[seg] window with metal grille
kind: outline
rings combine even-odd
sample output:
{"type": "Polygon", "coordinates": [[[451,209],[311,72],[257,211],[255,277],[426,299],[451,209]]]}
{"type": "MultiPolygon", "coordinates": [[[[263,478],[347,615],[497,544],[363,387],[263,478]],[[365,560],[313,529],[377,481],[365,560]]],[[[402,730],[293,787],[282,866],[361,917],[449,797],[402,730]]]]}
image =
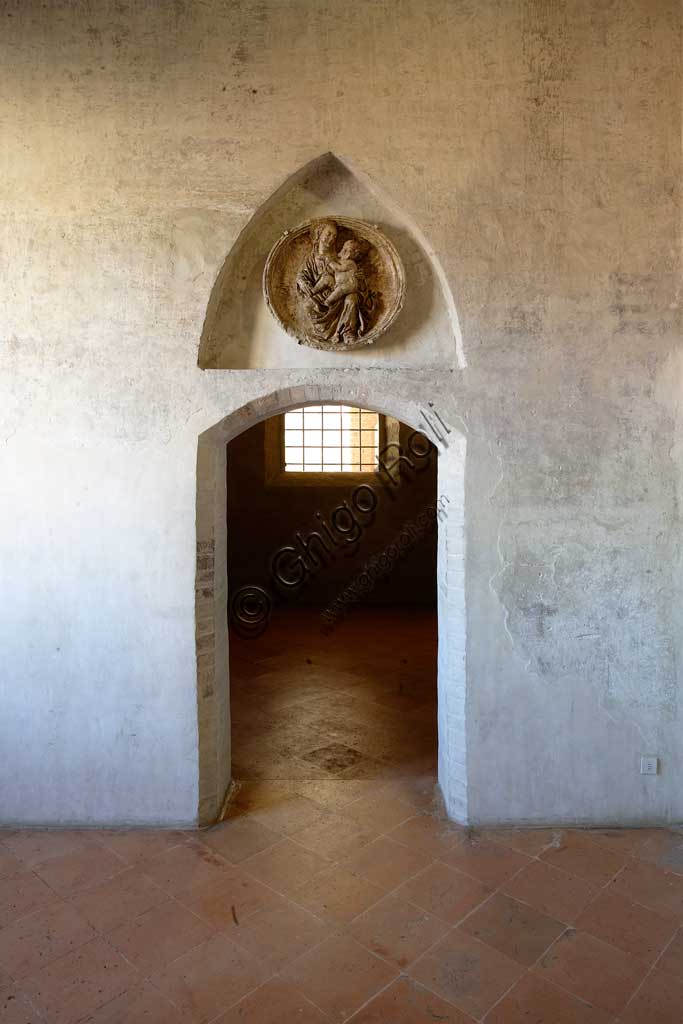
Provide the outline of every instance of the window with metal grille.
{"type": "Polygon", "coordinates": [[[340,472],[371,473],[376,472],[380,440],[380,415],[375,412],[345,405],[317,405],[292,410],[284,414],[284,468],[286,472],[336,473],[340,472]]]}

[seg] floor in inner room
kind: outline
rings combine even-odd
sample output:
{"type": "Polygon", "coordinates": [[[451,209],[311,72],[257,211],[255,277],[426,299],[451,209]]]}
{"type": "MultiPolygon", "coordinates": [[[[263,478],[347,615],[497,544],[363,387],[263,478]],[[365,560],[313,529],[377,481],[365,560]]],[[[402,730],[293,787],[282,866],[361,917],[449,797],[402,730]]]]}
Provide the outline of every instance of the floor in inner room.
{"type": "Polygon", "coordinates": [[[232,638],[234,769],[240,783],[224,824],[199,832],[130,831],[0,831],[0,1021],[4,1024],[91,1022],[95,1024],[317,1024],[352,1021],[356,1024],[574,1024],[680,1024],[683,1015],[683,834],[662,830],[464,830],[444,820],[435,791],[435,622],[426,611],[359,610],[330,636],[322,637],[314,612],[277,610],[269,629],[258,639],[232,638]]]}

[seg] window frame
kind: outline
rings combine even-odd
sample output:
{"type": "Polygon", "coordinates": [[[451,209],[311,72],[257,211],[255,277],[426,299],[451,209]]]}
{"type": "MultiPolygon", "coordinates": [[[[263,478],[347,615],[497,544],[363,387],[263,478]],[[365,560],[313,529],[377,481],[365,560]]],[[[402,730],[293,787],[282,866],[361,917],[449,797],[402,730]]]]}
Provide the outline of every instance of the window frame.
{"type": "MultiPolygon", "coordinates": [[[[267,486],[286,486],[341,487],[363,483],[369,483],[377,478],[379,471],[318,471],[310,472],[285,470],[285,414],[280,414],[268,419],[265,423],[264,449],[265,453],[265,482],[267,486]]],[[[398,441],[399,421],[378,412],[379,437],[378,448],[380,454],[388,444],[398,441]]],[[[321,404],[327,406],[349,404],[342,402],[326,402],[321,404]]],[[[298,406],[286,411],[293,411],[306,406],[298,406]]]]}

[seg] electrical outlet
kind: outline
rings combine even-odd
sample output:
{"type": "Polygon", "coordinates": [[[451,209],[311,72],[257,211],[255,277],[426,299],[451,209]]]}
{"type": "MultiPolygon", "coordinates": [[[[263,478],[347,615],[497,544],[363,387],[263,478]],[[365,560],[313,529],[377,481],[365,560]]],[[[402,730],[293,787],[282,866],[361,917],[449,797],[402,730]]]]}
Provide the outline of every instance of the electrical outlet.
{"type": "Polygon", "coordinates": [[[641,761],[640,773],[643,775],[657,775],[659,771],[659,759],[655,756],[642,756],[641,761]]]}

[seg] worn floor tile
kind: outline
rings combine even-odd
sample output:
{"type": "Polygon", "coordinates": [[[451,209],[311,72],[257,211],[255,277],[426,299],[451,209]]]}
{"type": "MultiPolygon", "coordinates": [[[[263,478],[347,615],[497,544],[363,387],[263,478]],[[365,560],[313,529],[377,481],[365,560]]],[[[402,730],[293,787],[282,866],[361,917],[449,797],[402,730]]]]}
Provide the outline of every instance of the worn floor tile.
{"type": "Polygon", "coordinates": [[[494,887],[499,886],[531,862],[527,856],[511,848],[476,837],[467,837],[442,858],[448,864],[478,879],[486,885],[494,887]]]}
{"type": "Polygon", "coordinates": [[[160,969],[212,935],[212,929],[188,910],[175,901],[170,901],[145,913],[131,922],[121,925],[108,934],[108,941],[145,974],[160,969]]]}
{"type": "Polygon", "coordinates": [[[615,1015],[622,1010],[635,990],[647,973],[648,965],[611,945],[582,932],[570,931],[563,935],[543,957],[533,970],[539,977],[556,984],[582,999],[615,1015]]]}
{"type": "Polygon", "coordinates": [[[485,1014],[522,975],[524,968],[513,960],[458,928],[451,930],[441,942],[413,964],[409,971],[411,977],[447,1001],[478,1019],[485,1014]]]}
{"type": "Polygon", "coordinates": [[[545,850],[541,856],[544,861],[571,874],[578,876],[598,886],[606,885],[624,865],[628,855],[626,851],[616,851],[591,840],[586,832],[566,830],[562,835],[562,840],[559,846],[552,846],[545,850]]]}
{"type": "Polygon", "coordinates": [[[599,893],[599,887],[581,878],[569,874],[542,861],[535,860],[502,886],[504,891],[538,910],[567,924],[572,924],[583,910],[599,893]]]}
{"type": "Polygon", "coordinates": [[[246,873],[238,869],[226,873],[219,886],[213,882],[184,891],[179,892],[176,897],[177,901],[198,916],[216,931],[228,929],[243,922],[256,912],[277,904],[280,900],[281,896],[246,873]]]}
{"type": "Polygon", "coordinates": [[[491,895],[491,890],[476,879],[457,870],[439,862],[435,862],[396,889],[395,895],[408,900],[425,910],[452,924],[457,923],[491,895]]]}
{"type": "Polygon", "coordinates": [[[101,844],[91,842],[72,852],[43,861],[34,868],[35,873],[55,891],[63,896],[70,896],[121,873],[127,866],[120,858],[101,844]]]}
{"type": "Polygon", "coordinates": [[[527,967],[531,966],[565,930],[564,924],[502,893],[496,893],[471,914],[462,924],[462,928],[472,935],[527,967]]]}
{"type": "Polygon", "coordinates": [[[473,1024],[473,1019],[428,990],[407,978],[403,978],[394,982],[387,988],[376,996],[350,1019],[350,1024],[436,1024],[473,1024]]]}
{"type": "Polygon", "coordinates": [[[227,821],[202,832],[201,842],[232,863],[237,863],[256,854],[280,841],[282,836],[253,818],[247,816],[227,821]]]}
{"type": "Polygon", "coordinates": [[[384,891],[366,879],[348,872],[336,865],[324,870],[295,891],[292,895],[295,900],[310,911],[329,923],[340,925],[348,922],[382,898],[384,891]]]}
{"type": "MultiPolygon", "coordinates": [[[[486,1024],[612,1024],[613,1016],[600,1008],[586,1003],[570,993],[531,974],[525,974],[502,1000],[496,1004],[486,1018],[486,1024]]],[[[654,1019],[648,1024],[655,1024],[654,1019]]]]}
{"type": "Polygon", "coordinates": [[[645,861],[631,860],[625,866],[610,886],[610,890],[634,902],[639,903],[664,915],[674,917],[683,925],[683,877],[665,870],[645,861]]]}
{"type": "Polygon", "coordinates": [[[22,987],[31,1001],[51,1024],[73,1024],[122,993],[139,983],[141,979],[136,969],[102,939],[97,938],[72,952],[55,960],[27,978],[22,983],[22,987]]]}
{"type": "Polygon", "coordinates": [[[340,814],[329,814],[296,833],[296,841],[308,849],[331,860],[339,860],[361,850],[377,837],[377,831],[364,826],[340,814]]]}
{"type": "Polygon", "coordinates": [[[442,938],[450,927],[446,922],[427,913],[414,905],[393,896],[387,896],[356,918],[348,927],[347,932],[372,952],[395,965],[398,969],[404,969],[420,955],[442,938]]]}
{"type": "Polygon", "coordinates": [[[77,894],[71,898],[71,903],[94,928],[101,932],[107,932],[124,923],[132,920],[153,907],[166,901],[168,896],[137,867],[129,867],[111,879],[77,894]]]}
{"type": "Polygon", "coordinates": [[[388,984],[397,974],[396,969],[372,954],[349,936],[333,936],[285,968],[282,978],[299,990],[334,1021],[344,1021],[388,984]]]}
{"type": "Polygon", "coordinates": [[[213,1019],[266,980],[271,972],[264,964],[222,934],[218,934],[180,957],[162,971],[153,975],[152,982],[180,1011],[184,1024],[202,1024],[213,1019]]]}
{"type": "Polygon", "coordinates": [[[94,1011],[84,1020],[82,1024],[183,1024],[183,1017],[180,1011],[169,1002],[149,981],[145,981],[120,995],[94,1011]]]}
{"type": "Polygon", "coordinates": [[[387,892],[392,890],[427,867],[431,861],[429,856],[409,847],[404,846],[385,836],[381,836],[369,844],[340,862],[340,866],[351,873],[364,877],[387,892]]]}
{"type": "Polygon", "coordinates": [[[396,827],[404,821],[414,816],[414,809],[409,803],[385,791],[380,791],[361,798],[345,807],[343,813],[365,829],[376,832],[384,833],[396,827]]]}
{"type": "Polygon", "coordinates": [[[620,1024],[679,1024],[683,1018],[683,980],[680,976],[674,977],[669,972],[655,969],[646,979],[642,986],[619,1018],[620,1024]]]}
{"type": "Polygon", "coordinates": [[[168,894],[173,895],[193,887],[213,882],[219,886],[225,873],[231,867],[225,859],[200,842],[192,841],[175,847],[154,858],[140,862],[140,869],[168,894]]]}
{"type": "Polygon", "coordinates": [[[32,871],[22,871],[0,880],[0,929],[13,921],[51,903],[57,902],[58,898],[52,889],[32,871]]]}
{"type": "Polygon", "coordinates": [[[244,998],[216,1022],[216,1024],[329,1024],[330,1018],[317,1008],[299,991],[278,978],[273,978],[244,998]]]}
{"type": "Polygon", "coordinates": [[[100,833],[102,843],[130,866],[142,860],[147,860],[159,855],[191,838],[192,833],[175,830],[132,829],[104,831],[100,833]]]}
{"type": "Polygon", "coordinates": [[[242,862],[243,870],[282,894],[290,895],[300,886],[311,879],[323,869],[330,866],[330,860],[288,839],[242,862]]]}
{"type": "Polygon", "coordinates": [[[674,939],[667,947],[665,951],[657,963],[657,969],[666,970],[678,977],[683,979],[683,927],[677,933],[674,939]]]}
{"type": "Polygon", "coordinates": [[[576,923],[577,928],[617,947],[643,961],[652,964],[672,938],[677,930],[676,918],[662,915],[646,907],[633,903],[609,889],[602,892],[579,916],[576,923]]]}
{"type": "Polygon", "coordinates": [[[392,839],[433,858],[444,859],[462,842],[463,834],[461,830],[440,819],[424,814],[420,814],[407,820],[392,830],[388,834],[392,839]]]}
{"type": "Polygon", "coordinates": [[[261,960],[274,972],[280,970],[286,965],[323,940],[330,934],[330,928],[314,915],[285,897],[279,897],[278,902],[260,911],[238,924],[233,924],[226,932],[232,940],[261,960]]]}
{"type": "Polygon", "coordinates": [[[17,986],[10,986],[0,985],[0,1020],[5,1024],[43,1024],[45,1018],[40,1015],[21,992],[17,986]]]}
{"type": "Polygon", "coordinates": [[[97,933],[75,909],[63,901],[21,918],[0,931],[0,967],[16,980],[35,972],[53,960],[83,945],[96,937],[97,933]]]}

